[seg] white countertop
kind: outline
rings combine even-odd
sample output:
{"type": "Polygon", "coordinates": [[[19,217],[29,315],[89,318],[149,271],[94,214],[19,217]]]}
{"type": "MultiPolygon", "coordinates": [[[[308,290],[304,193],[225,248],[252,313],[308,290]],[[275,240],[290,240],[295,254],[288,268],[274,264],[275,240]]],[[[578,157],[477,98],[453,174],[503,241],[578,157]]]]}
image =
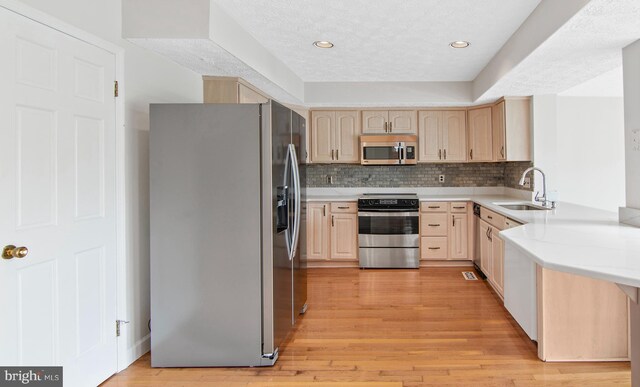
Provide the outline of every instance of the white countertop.
{"type": "MultiPolygon", "coordinates": [[[[468,193],[460,189],[449,192],[417,192],[420,201],[472,201],[525,225],[503,231],[499,234],[504,240],[518,248],[538,264],[546,268],[585,276],[631,286],[640,287],[640,228],[620,224],[616,213],[563,202],[558,203],[556,209],[536,211],[520,211],[508,210],[493,203],[523,201],[523,194],[506,189],[492,191],[488,189],[467,189],[468,193]]],[[[307,200],[341,201],[356,200],[359,195],[352,189],[346,189],[342,192],[310,192],[307,200]]]]}

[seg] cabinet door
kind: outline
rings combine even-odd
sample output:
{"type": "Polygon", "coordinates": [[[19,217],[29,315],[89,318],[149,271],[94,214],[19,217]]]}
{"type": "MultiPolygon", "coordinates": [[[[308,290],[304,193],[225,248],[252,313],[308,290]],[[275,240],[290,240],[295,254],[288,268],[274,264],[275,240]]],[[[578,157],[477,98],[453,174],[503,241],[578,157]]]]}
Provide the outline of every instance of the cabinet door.
{"type": "Polygon", "coordinates": [[[344,163],[360,163],[359,148],[359,137],[360,127],[358,117],[358,111],[335,111],[335,123],[334,146],[336,150],[336,158],[335,162],[344,163]]]}
{"type": "Polygon", "coordinates": [[[307,260],[326,260],[329,258],[328,249],[329,242],[328,235],[329,230],[328,223],[328,213],[329,207],[327,203],[319,203],[311,202],[307,204],[307,260]]]}
{"type": "Polygon", "coordinates": [[[473,162],[482,161],[493,161],[492,133],[491,122],[491,107],[485,107],[487,108],[472,109],[468,111],[469,145],[469,160],[473,162]]]}
{"type": "Polygon", "coordinates": [[[388,114],[389,129],[389,133],[396,134],[417,134],[417,111],[389,111],[388,114]]]}
{"type": "Polygon", "coordinates": [[[441,138],[443,153],[443,160],[449,162],[461,162],[467,160],[467,148],[466,111],[444,111],[442,118],[442,133],[441,138]]]}
{"type": "Polygon", "coordinates": [[[497,161],[504,161],[507,159],[506,154],[506,137],[505,114],[505,102],[503,101],[492,107],[492,124],[493,158],[497,161]]]}
{"type": "Polygon", "coordinates": [[[492,244],[489,238],[488,233],[491,226],[484,221],[480,221],[480,267],[483,273],[487,276],[490,281],[492,273],[491,269],[492,257],[492,244]]]}
{"type": "Polygon", "coordinates": [[[365,134],[387,133],[388,111],[382,111],[366,110],[362,112],[362,133],[365,134]]]}
{"type": "Polygon", "coordinates": [[[492,282],[497,292],[502,296],[504,295],[504,242],[498,235],[499,230],[493,227],[492,240],[492,277],[492,282]]]}
{"type": "Polygon", "coordinates": [[[311,118],[312,122],[311,129],[311,161],[316,163],[331,162],[333,158],[333,136],[335,125],[335,112],[331,111],[311,111],[311,118]]]}
{"type": "Polygon", "coordinates": [[[268,98],[259,93],[252,89],[238,82],[238,103],[268,103],[268,98]]]}
{"type": "Polygon", "coordinates": [[[449,259],[468,259],[468,215],[465,213],[453,213],[450,215],[449,242],[449,259]]]}
{"type": "Polygon", "coordinates": [[[442,152],[440,139],[441,135],[441,129],[442,111],[420,111],[418,114],[419,139],[418,160],[420,162],[436,162],[442,160],[442,152]]]}
{"type": "Polygon", "coordinates": [[[357,260],[358,256],[357,227],[357,214],[341,213],[331,214],[331,237],[330,244],[331,254],[330,259],[335,260],[357,260]]]}

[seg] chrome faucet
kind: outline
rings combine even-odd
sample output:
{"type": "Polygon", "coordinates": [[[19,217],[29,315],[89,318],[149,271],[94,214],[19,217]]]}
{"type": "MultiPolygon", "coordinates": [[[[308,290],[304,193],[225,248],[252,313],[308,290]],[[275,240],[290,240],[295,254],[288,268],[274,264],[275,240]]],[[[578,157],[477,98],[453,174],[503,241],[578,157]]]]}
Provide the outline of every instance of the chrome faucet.
{"type": "Polygon", "coordinates": [[[542,190],[542,196],[538,196],[541,194],[538,192],[536,192],[535,201],[541,203],[545,207],[555,208],[555,202],[547,200],[546,181],[546,177],[544,172],[539,168],[535,167],[531,167],[526,169],[523,173],[518,185],[524,186],[525,182],[525,178],[528,173],[532,171],[538,171],[542,176],[543,189],[542,190]]]}

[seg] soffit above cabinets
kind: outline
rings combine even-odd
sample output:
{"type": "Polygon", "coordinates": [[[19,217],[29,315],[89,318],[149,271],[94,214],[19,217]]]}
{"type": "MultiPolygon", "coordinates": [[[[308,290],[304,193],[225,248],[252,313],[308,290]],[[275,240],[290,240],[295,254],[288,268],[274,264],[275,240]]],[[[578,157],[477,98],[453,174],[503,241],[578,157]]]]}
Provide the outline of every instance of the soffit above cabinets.
{"type": "Polygon", "coordinates": [[[331,106],[453,106],[483,103],[504,95],[528,95],[558,93],[620,66],[620,49],[640,37],[640,3],[636,0],[482,0],[352,0],[348,1],[330,0],[192,0],[185,2],[170,0],[127,0],[123,5],[123,37],[139,45],[150,49],[202,75],[241,77],[269,95],[284,102],[312,107],[331,106]],[[336,45],[330,49],[315,48],[312,43],[317,40],[329,40],[336,45]],[[454,40],[469,40],[469,48],[455,49],[448,46],[454,40]]]}
{"type": "Polygon", "coordinates": [[[283,61],[305,82],[377,82],[472,81],[541,1],[537,0],[506,1],[502,0],[386,0],[382,1],[362,0],[305,0],[301,1],[281,0],[213,0],[268,50],[283,61]],[[318,49],[311,44],[319,39],[333,42],[335,46],[330,49],[318,49]],[[457,40],[471,41],[470,47],[463,49],[453,49],[448,44],[457,40]]]}

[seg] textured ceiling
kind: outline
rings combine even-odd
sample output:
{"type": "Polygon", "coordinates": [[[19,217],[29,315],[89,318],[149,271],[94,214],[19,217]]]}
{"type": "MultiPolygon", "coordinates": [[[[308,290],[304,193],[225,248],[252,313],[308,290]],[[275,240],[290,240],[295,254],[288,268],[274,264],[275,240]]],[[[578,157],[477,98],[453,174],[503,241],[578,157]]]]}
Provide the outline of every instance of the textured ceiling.
{"type": "Polygon", "coordinates": [[[269,51],[284,62],[304,81],[364,82],[375,81],[472,81],[538,4],[541,0],[386,0],[382,1],[360,0],[253,0],[213,0],[221,7],[269,51]],[[447,45],[453,40],[468,40],[472,44],[468,49],[452,49],[447,45]],[[331,49],[319,49],[312,46],[312,42],[318,40],[330,40],[336,45],[331,49]]]}
{"type": "MultiPolygon", "coordinates": [[[[600,75],[622,66],[622,48],[640,38],[640,0],[593,0],[587,5],[530,55],[482,96],[480,100],[491,100],[503,95],[530,95],[557,94],[600,75]]],[[[595,89],[592,94],[597,95],[595,89]]]]}

